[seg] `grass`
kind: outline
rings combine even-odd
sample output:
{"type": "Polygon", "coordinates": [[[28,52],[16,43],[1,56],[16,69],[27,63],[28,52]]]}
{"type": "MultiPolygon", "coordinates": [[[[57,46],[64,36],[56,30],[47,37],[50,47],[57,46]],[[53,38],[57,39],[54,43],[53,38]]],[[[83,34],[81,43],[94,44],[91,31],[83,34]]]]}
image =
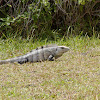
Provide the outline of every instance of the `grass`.
{"type": "Polygon", "coordinates": [[[5,40],[0,40],[0,60],[10,58],[24,54],[37,47],[43,45],[48,44],[55,43],[59,45],[63,45],[67,46],[71,48],[71,50],[58,59],[53,62],[48,61],[35,63],[27,63],[22,65],[16,64],[18,63],[10,64],[6,64],[0,65],[0,100],[100,100],[100,42],[99,38],[79,37],[73,37],[73,38],[57,40],[53,41],[42,41],[32,42],[32,40],[22,40],[21,38],[17,39],[12,39],[12,38],[5,40]]]}

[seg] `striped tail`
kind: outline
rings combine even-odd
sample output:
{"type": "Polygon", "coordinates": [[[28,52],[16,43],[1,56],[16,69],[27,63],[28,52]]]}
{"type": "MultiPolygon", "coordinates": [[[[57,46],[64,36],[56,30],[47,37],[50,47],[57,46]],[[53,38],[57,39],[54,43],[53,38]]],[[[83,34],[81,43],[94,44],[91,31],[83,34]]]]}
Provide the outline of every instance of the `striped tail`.
{"type": "Polygon", "coordinates": [[[17,62],[21,64],[28,62],[28,59],[23,57],[18,57],[14,58],[5,60],[0,60],[0,64],[4,64],[17,62]]]}
{"type": "Polygon", "coordinates": [[[4,64],[17,62],[18,58],[11,58],[13,59],[1,60],[0,59],[0,64],[4,64]]]}

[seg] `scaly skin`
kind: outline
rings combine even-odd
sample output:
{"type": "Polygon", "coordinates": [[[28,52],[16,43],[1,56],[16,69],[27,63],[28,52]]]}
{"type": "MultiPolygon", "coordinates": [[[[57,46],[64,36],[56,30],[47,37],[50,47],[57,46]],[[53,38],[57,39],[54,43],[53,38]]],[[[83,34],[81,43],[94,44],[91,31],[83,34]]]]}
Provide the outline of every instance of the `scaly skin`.
{"type": "Polygon", "coordinates": [[[28,62],[38,62],[47,60],[52,61],[54,60],[54,57],[56,59],[60,57],[65,53],[70,50],[69,49],[69,48],[65,46],[57,46],[53,45],[55,46],[49,46],[43,47],[43,46],[40,48],[36,48],[38,49],[33,50],[30,52],[22,56],[9,59],[5,60],[0,60],[0,64],[12,63],[17,62],[21,64],[28,62]]]}

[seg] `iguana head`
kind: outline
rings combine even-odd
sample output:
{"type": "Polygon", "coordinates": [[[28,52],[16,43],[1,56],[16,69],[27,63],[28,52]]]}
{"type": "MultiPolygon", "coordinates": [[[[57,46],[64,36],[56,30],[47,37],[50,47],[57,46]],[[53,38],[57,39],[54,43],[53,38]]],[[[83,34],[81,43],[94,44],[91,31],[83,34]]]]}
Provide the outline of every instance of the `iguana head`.
{"type": "Polygon", "coordinates": [[[56,56],[59,57],[64,53],[65,53],[70,50],[69,47],[63,46],[57,46],[56,52],[56,56]]]}

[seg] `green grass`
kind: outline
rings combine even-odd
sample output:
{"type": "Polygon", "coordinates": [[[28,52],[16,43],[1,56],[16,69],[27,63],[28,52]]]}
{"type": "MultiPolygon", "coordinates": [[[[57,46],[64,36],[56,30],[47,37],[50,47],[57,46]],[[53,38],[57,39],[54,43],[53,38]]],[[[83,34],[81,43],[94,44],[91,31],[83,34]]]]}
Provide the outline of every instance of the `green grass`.
{"type": "Polygon", "coordinates": [[[67,39],[60,39],[53,41],[46,41],[48,40],[32,42],[32,39],[28,40],[22,39],[21,38],[15,39],[9,38],[11,39],[4,40],[0,40],[0,60],[3,59],[11,58],[17,56],[22,55],[26,53],[39,46],[48,44],[55,43],[59,45],[63,45],[67,46],[71,48],[71,50],[58,59],[53,62],[48,61],[35,63],[27,63],[22,65],[16,64],[18,63],[10,64],[6,64],[0,65],[0,100],[100,100],[100,42],[99,38],[79,37],[77,37],[79,36],[67,39]]]}

